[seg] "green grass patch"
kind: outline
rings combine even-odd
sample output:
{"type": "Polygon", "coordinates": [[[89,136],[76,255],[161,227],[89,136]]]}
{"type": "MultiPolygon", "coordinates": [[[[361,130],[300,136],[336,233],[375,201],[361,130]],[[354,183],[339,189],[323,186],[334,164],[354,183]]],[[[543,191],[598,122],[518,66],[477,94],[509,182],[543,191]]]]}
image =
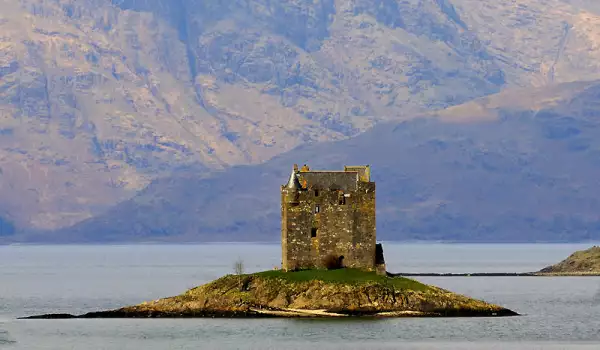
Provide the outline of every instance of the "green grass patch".
{"type": "Polygon", "coordinates": [[[379,275],[374,272],[365,271],[357,269],[342,269],[330,270],[313,269],[307,270],[285,272],[280,270],[266,271],[253,274],[252,275],[269,278],[277,278],[292,282],[303,282],[317,280],[330,283],[339,283],[356,285],[370,283],[378,283],[392,286],[397,289],[423,291],[430,290],[428,286],[415,280],[401,277],[390,277],[379,275]]]}

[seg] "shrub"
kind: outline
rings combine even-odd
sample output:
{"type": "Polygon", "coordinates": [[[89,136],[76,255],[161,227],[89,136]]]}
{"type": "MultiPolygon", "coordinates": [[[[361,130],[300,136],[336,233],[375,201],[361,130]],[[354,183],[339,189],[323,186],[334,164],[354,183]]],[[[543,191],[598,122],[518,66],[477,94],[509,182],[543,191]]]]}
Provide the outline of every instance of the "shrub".
{"type": "Polygon", "coordinates": [[[234,273],[237,275],[242,275],[244,272],[244,265],[243,260],[239,259],[234,263],[234,273]]]}

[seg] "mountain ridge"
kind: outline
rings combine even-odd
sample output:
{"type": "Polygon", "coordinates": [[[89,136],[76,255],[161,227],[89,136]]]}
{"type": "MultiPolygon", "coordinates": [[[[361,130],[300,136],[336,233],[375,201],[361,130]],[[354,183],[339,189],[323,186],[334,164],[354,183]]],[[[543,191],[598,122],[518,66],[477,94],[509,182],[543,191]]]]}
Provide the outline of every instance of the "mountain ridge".
{"type": "Polygon", "coordinates": [[[492,106],[493,117],[487,112],[479,118],[464,118],[461,106],[436,113],[428,117],[397,123],[384,123],[352,139],[330,143],[301,146],[260,165],[233,167],[203,179],[191,174],[179,175],[155,181],[137,196],[116,206],[104,214],[48,236],[55,240],[90,242],[143,241],[275,241],[279,238],[279,185],[284,184],[294,163],[309,164],[314,169],[340,169],[347,164],[371,164],[373,171],[372,177],[377,182],[378,238],[384,240],[423,240],[477,242],[553,242],[600,240],[600,221],[596,209],[600,204],[596,197],[596,180],[600,172],[600,163],[594,160],[600,152],[600,146],[596,142],[599,130],[597,101],[600,94],[600,81],[569,83],[554,87],[544,94],[541,90],[509,91],[470,102],[469,105],[492,106]],[[507,104],[507,96],[518,96],[521,101],[514,98],[507,104]],[[520,104],[527,109],[515,109],[520,104]]]}
{"type": "Polygon", "coordinates": [[[240,165],[263,163],[303,145],[344,140],[357,137],[381,123],[409,121],[452,106],[462,106],[461,114],[451,109],[440,113],[472,115],[472,121],[491,116],[471,108],[485,108],[463,103],[508,89],[540,87],[542,91],[564,82],[600,79],[599,5],[587,0],[521,0],[488,4],[473,0],[352,0],[286,1],[234,0],[226,3],[203,0],[51,0],[0,0],[0,40],[0,233],[11,237],[38,237],[43,240],[61,239],[53,234],[81,224],[145,193],[144,189],[171,176],[206,178],[240,165]]]}

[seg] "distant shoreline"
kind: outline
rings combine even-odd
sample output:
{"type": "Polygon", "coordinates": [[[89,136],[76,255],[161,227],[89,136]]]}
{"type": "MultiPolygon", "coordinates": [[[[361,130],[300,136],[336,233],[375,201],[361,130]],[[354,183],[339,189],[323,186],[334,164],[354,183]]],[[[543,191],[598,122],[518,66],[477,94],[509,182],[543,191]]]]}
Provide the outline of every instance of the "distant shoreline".
{"type": "MultiPolygon", "coordinates": [[[[161,246],[204,245],[281,245],[280,241],[154,241],[119,241],[117,242],[0,242],[0,247],[7,246],[161,246]]],[[[581,244],[600,245],[600,241],[586,241],[556,242],[551,241],[545,242],[488,242],[466,241],[462,242],[458,241],[378,241],[383,244],[396,244],[419,245],[558,245],[581,244]]]]}

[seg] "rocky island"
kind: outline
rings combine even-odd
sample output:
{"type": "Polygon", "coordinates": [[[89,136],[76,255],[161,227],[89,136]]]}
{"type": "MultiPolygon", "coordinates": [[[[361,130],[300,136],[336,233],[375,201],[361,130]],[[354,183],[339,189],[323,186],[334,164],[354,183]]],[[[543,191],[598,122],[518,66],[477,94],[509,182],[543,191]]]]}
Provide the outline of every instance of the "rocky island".
{"type": "Polygon", "coordinates": [[[204,285],[191,289],[180,295],[113,310],[89,313],[81,316],[65,315],[43,315],[29,318],[105,318],[154,317],[336,317],[359,316],[394,317],[407,316],[505,316],[518,315],[514,311],[460,295],[404,277],[392,276],[386,270],[382,244],[376,242],[375,184],[371,179],[370,166],[345,166],[343,170],[311,170],[307,164],[300,168],[295,164],[287,184],[281,186],[281,228],[282,264],[280,269],[243,275],[242,266],[236,263],[235,274],[226,276],[204,285]]]}
{"type": "Polygon", "coordinates": [[[536,273],[538,275],[569,276],[575,276],[596,275],[600,276],[600,247],[595,246],[586,250],[578,251],[572,254],[564,260],[554,265],[549,266],[536,273]]]}
{"type": "Polygon", "coordinates": [[[200,317],[345,317],[353,316],[386,317],[478,317],[513,316],[519,314],[508,309],[454,293],[407,278],[382,276],[375,273],[354,269],[337,269],[335,270],[308,270],[289,272],[278,270],[239,275],[228,275],[207,284],[191,289],[180,295],[113,310],[89,313],[81,316],[65,315],[46,315],[29,317],[46,319],[57,318],[177,318],[200,317]]]}

